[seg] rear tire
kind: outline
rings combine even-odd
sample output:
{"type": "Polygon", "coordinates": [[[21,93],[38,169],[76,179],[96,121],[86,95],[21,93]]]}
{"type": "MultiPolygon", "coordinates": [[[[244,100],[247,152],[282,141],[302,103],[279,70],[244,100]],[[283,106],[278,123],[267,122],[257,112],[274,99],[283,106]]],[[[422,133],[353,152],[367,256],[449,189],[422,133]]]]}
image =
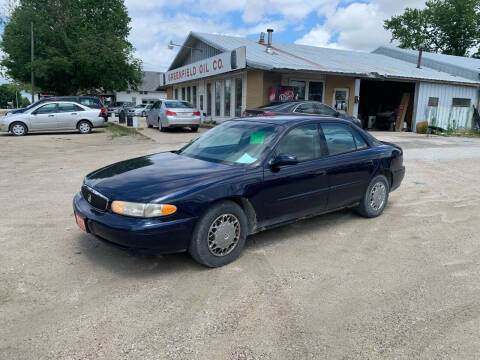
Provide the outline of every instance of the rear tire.
{"type": "Polygon", "coordinates": [[[245,244],[247,233],[247,219],[245,214],[239,205],[231,201],[221,201],[208,209],[202,216],[196,225],[193,234],[188,250],[193,259],[205,266],[214,268],[222,266],[232,262],[239,256],[245,244]]]}
{"type": "Polygon", "coordinates": [[[20,122],[14,122],[10,127],[10,132],[15,136],[24,136],[28,133],[28,129],[25,124],[24,124],[20,122]]]}
{"type": "Polygon", "coordinates": [[[384,175],[376,175],[371,181],[367,188],[363,198],[360,204],[357,209],[357,212],[362,216],[369,218],[373,218],[378,216],[382,214],[388,202],[390,187],[389,182],[384,175]]]}
{"type": "Polygon", "coordinates": [[[193,132],[198,132],[198,128],[200,127],[196,126],[192,126],[190,128],[192,133],[193,132]]]}
{"type": "Polygon", "coordinates": [[[89,121],[83,120],[79,122],[77,126],[78,130],[81,134],[87,134],[91,132],[92,130],[92,126],[89,121]]]}

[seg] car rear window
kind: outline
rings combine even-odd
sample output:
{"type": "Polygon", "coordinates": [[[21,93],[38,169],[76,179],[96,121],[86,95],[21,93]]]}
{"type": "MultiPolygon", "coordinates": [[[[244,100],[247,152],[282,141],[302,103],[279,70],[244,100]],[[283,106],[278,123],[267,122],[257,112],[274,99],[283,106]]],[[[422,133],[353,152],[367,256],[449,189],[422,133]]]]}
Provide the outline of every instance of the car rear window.
{"type": "Polygon", "coordinates": [[[165,107],[168,108],[193,108],[193,106],[186,102],[178,101],[166,101],[165,103],[165,107]]]}

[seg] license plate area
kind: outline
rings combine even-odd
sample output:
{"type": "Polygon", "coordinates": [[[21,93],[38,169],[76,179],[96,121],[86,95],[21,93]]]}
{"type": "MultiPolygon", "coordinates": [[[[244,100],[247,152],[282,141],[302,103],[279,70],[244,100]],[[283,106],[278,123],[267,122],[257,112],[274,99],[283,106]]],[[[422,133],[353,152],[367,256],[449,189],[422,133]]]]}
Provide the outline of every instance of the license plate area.
{"type": "Polygon", "coordinates": [[[76,222],[78,226],[82,231],[87,232],[88,232],[87,230],[85,218],[76,213],[75,212],[75,216],[76,222]]]}

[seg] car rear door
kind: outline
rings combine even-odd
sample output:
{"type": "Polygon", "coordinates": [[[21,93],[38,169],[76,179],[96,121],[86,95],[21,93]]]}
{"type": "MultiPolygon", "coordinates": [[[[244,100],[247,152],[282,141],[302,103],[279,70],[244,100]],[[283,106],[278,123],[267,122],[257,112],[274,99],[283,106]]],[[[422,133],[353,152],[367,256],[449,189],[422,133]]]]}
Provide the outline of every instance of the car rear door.
{"type": "Polygon", "coordinates": [[[39,107],[30,114],[29,118],[31,126],[30,126],[32,130],[40,130],[57,129],[56,113],[57,111],[57,103],[50,103],[39,107]]]}
{"type": "Polygon", "coordinates": [[[264,182],[261,194],[262,211],[263,215],[260,222],[265,226],[320,212],[326,208],[328,196],[328,183],[321,151],[318,123],[310,123],[298,126],[290,130],[279,142],[271,158],[281,154],[295,155],[299,163],[295,165],[289,165],[272,168],[267,164],[264,170],[264,182]]]}
{"type": "Polygon", "coordinates": [[[329,190],[328,203],[328,209],[334,209],[350,205],[361,200],[375,169],[376,163],[375,158],[367,143],[360,134],[348,124],[331,122],[333,123],[321,123],[322,135],[322,141],[329,155],[325,158],[324,163],[327,173],[329,190]]]}
{"type": "Polygon", "coordinates": [[[77,105],[73,103],[59,103],[57,108],[57,112],[56,116],[57,124],[59,129],[75,129],[80,116],[79,112],[84,110],[77,105]]]}

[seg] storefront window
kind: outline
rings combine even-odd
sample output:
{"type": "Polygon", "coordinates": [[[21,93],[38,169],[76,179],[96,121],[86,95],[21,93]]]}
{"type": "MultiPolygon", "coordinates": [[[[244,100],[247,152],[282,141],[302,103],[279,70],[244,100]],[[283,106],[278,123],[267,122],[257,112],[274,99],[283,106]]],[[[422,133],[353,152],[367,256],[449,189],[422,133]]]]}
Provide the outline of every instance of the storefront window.
{"type": "Polygon", "coordinates": [[[225,81],[224,92],[224,116],[230,116],[231,110],[231,81],[230,79],[226,79],[225,81]]]}
{"type": "Polygon", "coordinates": [[[212,88],[211,83],[207,83],[207,103],[206,107],[207,111],[207,115],[210,116],[212,113],[211,109],[212,105],[212,88]]]}
{"type": "Polygon", "coordinates": [[[204,109],[204,102],[203,104],[204,96],[202,95],[199,96],[199,100],[200,110],[203,111],[204,109]]]}
{"type": "Polygon", "coordinates": [[[192,103],[195,108],[197,107],[197,88],[196,86],[192,86],[192,103]]]}
{"type": "Polygon", "coordinates": [[[174,93],[174,97],[177,101],[178,99],[178,88],[175,88],[174,93]]]}
{"type": "Polygon", "coordinates": [[[186,92],[187,90],[187,101],[190,102],[191,102],[191,87],[187,87],[186,90],[187,88],[186,92]]]}
{"type": "Polygon", "coordinates": [[[298,100],[305,100],[305,90],[306,86],[305,81],[300,81],[292,80],[291,82],[290,80],[290,85],[296,87],[297,89],[297,91],[295,99],[298,100]]]}
{"type": "Polygon", "coordinates": [[[234,103],[235,109],[235,116],[239,117],[243,114],[241,114],[242,108],[242,80],[241,78],[237,78],[236,80],[235,78],[235,105],[234,103]]]}
{"type": "Polygon", "coordinates": [[[323,102],[323,82],[318,82],[310,81],[309,84],[308,88],[309,90],[308,95],[308,99],[316,101],[323,102]]]}
{"type": "Polygon", "coordinates": [[[183,87],[182,90],[182,99],[180,100],[185,100],[185,87],[183,87]]]}
{"type": "Polygon", "coordinates": [[[221,106],[221,83],[220,81],[216,81],[215,84],[215,116],[220,116],[221,114],[220,108],[221,106]]]}

